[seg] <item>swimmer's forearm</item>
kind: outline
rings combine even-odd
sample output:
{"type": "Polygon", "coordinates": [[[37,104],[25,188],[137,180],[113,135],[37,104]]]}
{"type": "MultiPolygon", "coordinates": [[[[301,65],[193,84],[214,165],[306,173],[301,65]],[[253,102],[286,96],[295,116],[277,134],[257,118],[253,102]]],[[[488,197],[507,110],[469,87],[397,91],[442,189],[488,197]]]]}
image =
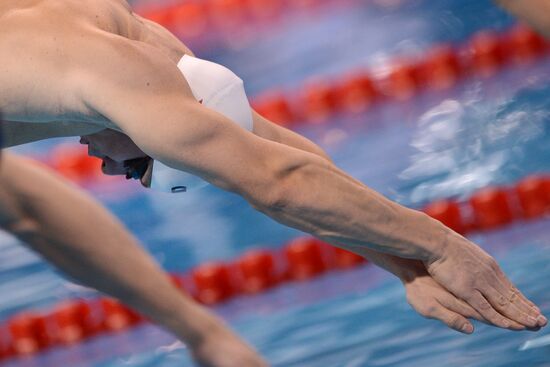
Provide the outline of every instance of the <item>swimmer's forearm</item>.
{"type": "Polygon", "coordinates": [[[550,22],[548,15],[550,12],[550,0],[495,0],[495,2],[517,17],[528,23],[539,31],[543,33],[546,37],[550,37],[550,22]]]}
{"type": "Polygon", "coordinates": [[[42,168],[32,167],[37,163],[30,163],[20,158],[5,156],[2,165],[2,189],[9,192],[11,211],[18,216],[4,221],[3,226],[76,280],[124,301],[170,331],[189,344],[198,343],[207,329],[211,328],[204,310],[178,291],[149,255],[139,247],[136,241],[110,213],[81,191],[66,184],[42,168]]]}
{"type": "Polygon", "coordinates": [[[363,247],[401,257],[428,261],[441,255],[450,231],[440,223],[419,212],[401,206],[391,201],[352,178],[327,161],[310,155],[303,163],[290,162],[294,167],[288,170],[285,176],[273,183],[273,190],[278,192],[267,207],[257,207],[273,218],[285,224],[312,234],[328,242],[349,248],[355,246],[363,247]]]}

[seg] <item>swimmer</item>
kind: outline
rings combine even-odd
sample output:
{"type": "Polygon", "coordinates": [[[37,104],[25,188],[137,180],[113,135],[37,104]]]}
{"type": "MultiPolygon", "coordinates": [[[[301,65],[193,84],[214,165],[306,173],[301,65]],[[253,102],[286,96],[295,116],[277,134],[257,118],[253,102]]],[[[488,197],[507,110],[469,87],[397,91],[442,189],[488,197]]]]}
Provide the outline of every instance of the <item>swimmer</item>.
{"type": "Polygon", "coordinates": [[[250,109],[241,80],[222,66],[195,58],[191,51],[164,28],[133,13],[128,3],[122,0],[29,0],[25,1],[5,0],[0,5],[0,52],[2,63],[0,70],[0,108],[5,111],[6,144],[13,145],[61,136],[80,136],[92,154],[104,160],[103,172],[139,179],[144,185],[176,192],[192,189],[190,174],[223,189],[241,195],[255,208],[281,223],[312,234],[327,242],[369,258],[402,278],[406,286],[409,301],[422,315],[439,319],[455,329],[470,333],[474,328],[467,318],[481,318],[489,324],[513,330],[536,329],[546,325],[547,321],[538,308],[514,287],[493,258],[476,245],[422,213],[400,206],[375,192],[337,168],[321,149],[308,140],[266,120],[250,109]],[[187,172],[172,180],[166,171],[187,172]],[[64,13],[64,22],[58,22],[59,12],[64,13]]]}
{"type": "Polygon", "coordinates": [[[117,219],[85,192],[68,183],[36,162],[4,152],[0,157],[0,227],[15,236],[64,272],[85,285],[96,289],[123,301],[175,335],[189,347],[190,352],[201,366],[224,367],[250,366],[259,367],[267,365],[255,351],[228,328],[223,321],[176,288],[165,274],[117,219]]]}

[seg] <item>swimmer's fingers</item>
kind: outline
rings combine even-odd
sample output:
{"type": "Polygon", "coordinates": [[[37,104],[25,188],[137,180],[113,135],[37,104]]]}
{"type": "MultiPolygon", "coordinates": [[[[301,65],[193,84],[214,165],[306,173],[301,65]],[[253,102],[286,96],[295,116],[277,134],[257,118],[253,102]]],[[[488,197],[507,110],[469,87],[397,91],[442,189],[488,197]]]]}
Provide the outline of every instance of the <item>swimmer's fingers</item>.
{"type": "MultiPolygon", "coordinates": [[[[479,313],[467,303],[451,295],[449,295],[439,299],[440,304],[445,307],[449,310],[459,314],[469,319],[474,319],[479,321],[485,324],[492,325],[492,323],[488,321],[479,313]]],[[[541,330],[539,326],[538,326],[528,328],[528,330],[535,331],[541,330]]],[[[513,325],[519,329],[523,326],[517,323],[513,325]]]]}
{"type": "Polygon", "coordinates": [[[485,321],[482,316],[469,305],[455,297],[454,295],[439,285],[434,279],[429,276],[419,276],[405,284],[407,295],[407,300],[412,307],[421,315],[427,318],[439,320],[451,328],[462,333],[471,334],[474,329],[468,318],[475,319],[485,321]]]}
{"type": "Polygon", "coordinates": [[[487,323],[487,322],[480,313],[479,313],[467,303],[455,297],[451,294],[447,294],[447,295],[438,299],[440,304],[448,309],[465,317],[465,318],[477,320],[481,322],[487,323]]]}
{"type": "Polygon", "coordinates": [[[496,311],[510,319],[525,326],[526,328],[535,329],[546,325],[546,319],[541,316],[531,307],[527,303],[520,300],[517,291],[514,287],[510,287],[509,292],[500,292],[493,288],[489,288],[486,293],[489,297],[487,298],[496,311]]]}
{"type": "Polygon", "coordinates": [[[470,321],[462,314],[458,312],[454,311],[449,308],[443,306],[441,303],[436,302],[431,305],[423,316],[430,319],[434,319],[438,320],[442,322],[452,329],[462,333],[469,334],[473,333],[474,328],[470,321]]]}
{"type": "MultiPolygon", "coordinates": [[[[535,307],[528,303],[527,299],[508,279],[495,260],[492,259],[486,263],[485,272],[481,274],[475,287],[481,295],[485,302],[477,296],[474,301],[475,305],[468,300],[470,304],[483,314],[481,310],[474,305],[487,307],[487,303],[497,313],[512,322],[509,327],[496,324],[495,325],[516,330],[522,330],[526,328],[536,328],[546,325],[546,320],[535,307]],[[518,328],[515,324],[521,324],[524,328],[518,328]]],[[[500,320],[496,316],[495,319],[500,320]]]]}
{"type": "Polygon", "coordinates": [[[493,325],[499,327],[512,330],[525,330],[525,326],[500,314],[486,298],[478,291],[474,291],[466,300],[470,306],[471,306],[486,320],[493,325]]]}
{"type": "Polygon", "coordinates": [[[475,327],[466,319],[474,319],[484,323],[489,323],[477,311],[465,302],[457,298],[453,295],[449,293],[442,293],[438,298],[438,302],[441,307],[435,309],[434,318],[435,318],[441,321],[451,328],[462,333],[469,334],[473,333],[475,327]]]}
{"type": "Polygon", "coordinates": [[[545,317],[541,315],[540,310],[519,291],[508,279],[500,267],[495,267],[495,272],[499,278],[499,282],[495,283],[492,288],[488,289],[489,300],[500,313],[522,324],[529,328],[534,328],[546,326],[547,322],[545,317]]]}

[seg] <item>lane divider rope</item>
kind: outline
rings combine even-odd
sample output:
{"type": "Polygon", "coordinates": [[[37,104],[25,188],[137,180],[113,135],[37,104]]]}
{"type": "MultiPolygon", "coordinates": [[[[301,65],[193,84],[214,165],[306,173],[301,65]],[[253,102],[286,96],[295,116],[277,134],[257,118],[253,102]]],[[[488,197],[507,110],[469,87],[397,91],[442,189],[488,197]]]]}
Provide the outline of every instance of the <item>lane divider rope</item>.
{"type": "Polygon", "coordinates": [[[436,45],[415,58],[398,57],[390,61],[379,70],[360,70],[329,78],[313,77],[292,90],[276,89],[265,92],[252,99],[252,105],[262,116],[291,129],[299,124],[323,124],[342,114],[356,115],[364,113],[374,106],[381,103],[399,103],[410,99],[426,91],[438,92],[452,88],[461,80],[490,78],[508,67],[526,65],[549,54],[550,43],[528,27],[521,24],[517,24],[509,29],[500,33],[484,30],[476,33],[464,43],[458,45],[446,44],[436,45]]]}

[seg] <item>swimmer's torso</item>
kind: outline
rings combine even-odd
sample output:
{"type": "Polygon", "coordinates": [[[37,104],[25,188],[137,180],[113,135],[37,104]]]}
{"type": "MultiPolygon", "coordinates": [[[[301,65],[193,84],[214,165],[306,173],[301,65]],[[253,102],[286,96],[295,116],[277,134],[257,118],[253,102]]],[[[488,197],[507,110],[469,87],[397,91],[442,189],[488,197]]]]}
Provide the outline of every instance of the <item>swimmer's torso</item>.
{"type": "Polygon", "coordinates": [[[107,120],[88,107],[77,91],[86,87],[86,74],[78,66],[110,57],[109,39],[116,36],[146,43],[156,48],[175,63],[190,51],[165,29],[134,14],[126,1],[122,0],[5,0],[0,3],[0,108],[3,112],[8,146],[57,136],[86,135],[109,126],[107,120]]]}

